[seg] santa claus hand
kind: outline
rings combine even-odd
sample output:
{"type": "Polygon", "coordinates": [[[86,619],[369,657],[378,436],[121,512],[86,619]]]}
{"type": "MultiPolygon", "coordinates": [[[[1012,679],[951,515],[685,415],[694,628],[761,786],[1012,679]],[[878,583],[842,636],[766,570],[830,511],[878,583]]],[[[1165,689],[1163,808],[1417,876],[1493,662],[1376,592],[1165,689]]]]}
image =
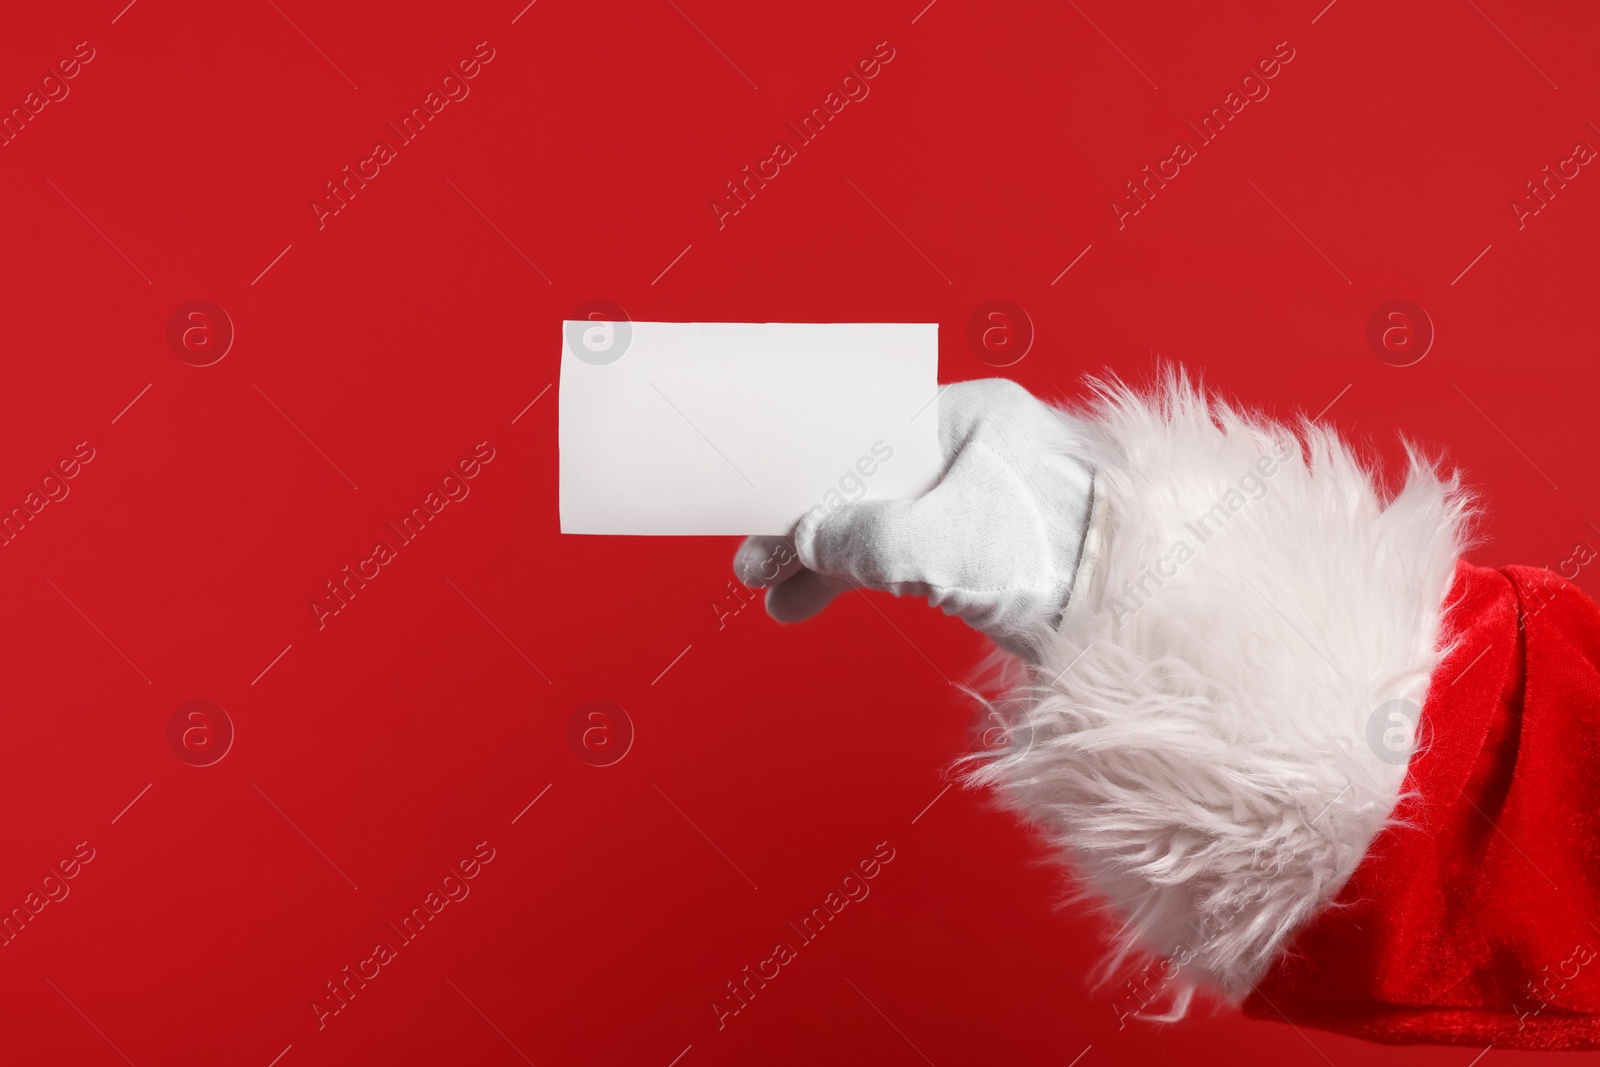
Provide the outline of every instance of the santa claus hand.
{"type": "Polygon", "coordinates": [[[820,612],[837,593],[854,587],[921,596],[990,636],[1008,650],[1026,654],[1029,635],[1054,624],[1065,605],[1081,553],[1089,512],[1092,472],[1080,459],[1079,424],[1003,378],[948,385],[939,397],[939,432],[944,467],[938,484],[918,499],[851,503],[833,510],[816,506],[800,520],[790,538],[751,537],[735,555],[735,572],[748,587],[767,587],[766,608],[778,622],[796,622],[820,612]]]}

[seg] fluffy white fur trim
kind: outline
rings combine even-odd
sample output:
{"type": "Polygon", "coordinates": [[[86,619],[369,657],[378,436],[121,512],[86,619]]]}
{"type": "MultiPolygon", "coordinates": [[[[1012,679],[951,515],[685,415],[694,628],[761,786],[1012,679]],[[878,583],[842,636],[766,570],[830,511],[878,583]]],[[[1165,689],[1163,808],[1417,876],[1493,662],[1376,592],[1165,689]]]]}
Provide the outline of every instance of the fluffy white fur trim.
{"type": "Polygon", "coordinates": [[[1373,476],[1334,433],[1304,420],[1295,428],[1239,412],[1172,372],[1147,396],[1116,383],[1097,383],[1089,410],[1068,416],[1096,470],[1094,511],[1071,603],[1057,629],[1035,635],[1042,656],[1001,703],[1007,746],[975,757],[968,780],[994,787],[1003,804],[1038,827],[1117,926],[1103,978],[1116,978],[1131,960],[1164,960],[1158,1007],[1181,1016],[1197,989],[1241,1001],[1297,928],[1326,906],[1352,873],[1398,801],[1406,767],[1377,755],[1367,741],[1373,712],[1390,700],[1423,701],[1436,663],[1445,600],[1472,508],[1455,475],[1444,478],[1413,448],[1405,488],[1386,501],[1373,476]]]}

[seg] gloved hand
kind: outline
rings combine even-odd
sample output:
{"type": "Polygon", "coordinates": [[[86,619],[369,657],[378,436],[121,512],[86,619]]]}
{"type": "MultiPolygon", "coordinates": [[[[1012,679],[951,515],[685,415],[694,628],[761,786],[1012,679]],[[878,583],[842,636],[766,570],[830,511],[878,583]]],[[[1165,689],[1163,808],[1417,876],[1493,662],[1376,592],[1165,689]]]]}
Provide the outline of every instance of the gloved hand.
{"type": "Polygon", "coordinates": [[[789,537],[749,537],[734,556],[735,573],[749,588],[767,588],[766,609],[779,622],[798,622],[819,612],[840,592],[854,587],[921,596],[988,635],[1009,651],[1029,656],[1029,636],[1058,623],[1079,562],[1089,518],[1093,472],[1082,462],[1081,425],[1005,378],[947,385],[938,399],[943,468],[938,485],[915,500],[864,501],[806,513],[789,537]]]}

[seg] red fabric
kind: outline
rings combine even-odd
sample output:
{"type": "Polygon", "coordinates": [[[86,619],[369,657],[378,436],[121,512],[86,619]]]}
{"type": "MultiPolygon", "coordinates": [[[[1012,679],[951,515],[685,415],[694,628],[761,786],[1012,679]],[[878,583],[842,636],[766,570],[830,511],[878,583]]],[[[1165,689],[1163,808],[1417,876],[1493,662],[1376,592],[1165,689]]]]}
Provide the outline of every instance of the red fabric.
{"type": "Polygon", "coordinates": [[[1436,671],[1423,711],[1425,750],[1413,757],[1399,814],[1415,826],[1380,833],[1336,903],[1303,932],[1243,1007],[1248,1014],[1394,1043],[1430,1042],[1533,1049],[1600,1049],[1600,608],[1577,588],[1548,571],[1518,566],[1495,570],[1459,563],[1445,627],[1460,643],[1436,671]]]}

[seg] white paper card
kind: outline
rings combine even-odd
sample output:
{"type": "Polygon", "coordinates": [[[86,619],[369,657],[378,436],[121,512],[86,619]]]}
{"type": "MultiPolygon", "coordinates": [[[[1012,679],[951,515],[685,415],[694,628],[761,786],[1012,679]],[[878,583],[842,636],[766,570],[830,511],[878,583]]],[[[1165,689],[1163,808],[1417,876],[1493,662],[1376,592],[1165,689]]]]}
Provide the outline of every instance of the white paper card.
{"type": "Polygon", "coordinates": [[[940,472],[937,392],[937,324],[837,323],[832,324],[564,321],[559,399],[560,509],[562,533],[670,535],[785,534],[813,506],[836,508],[848,500],[916,498],[935,484],[940,472]]]}

